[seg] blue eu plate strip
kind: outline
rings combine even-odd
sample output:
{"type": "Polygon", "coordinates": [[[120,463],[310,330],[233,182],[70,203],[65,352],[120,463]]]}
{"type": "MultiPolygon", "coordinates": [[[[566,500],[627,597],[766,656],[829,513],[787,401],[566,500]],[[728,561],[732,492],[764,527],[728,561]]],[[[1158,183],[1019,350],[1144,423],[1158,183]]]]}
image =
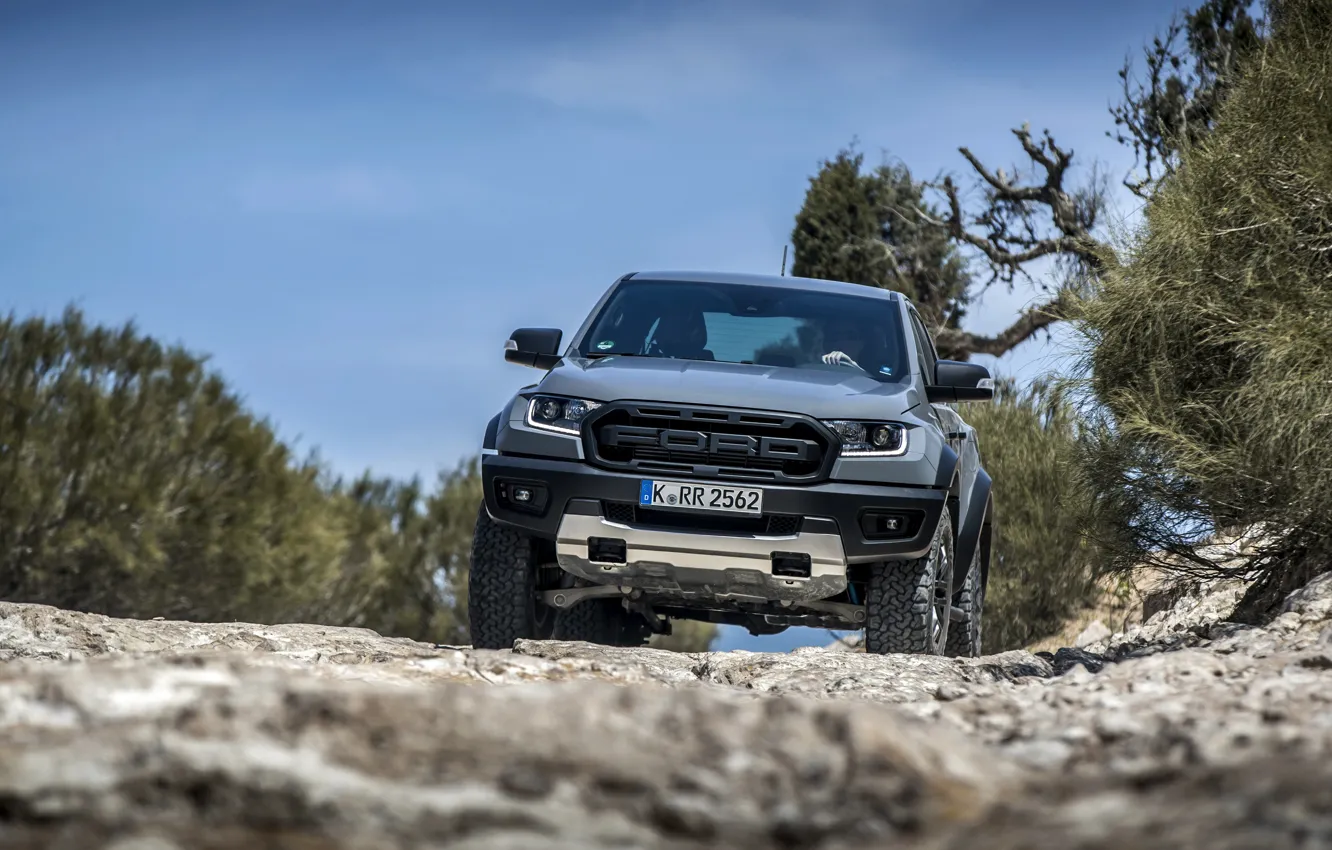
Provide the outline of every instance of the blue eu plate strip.
{"type": "Polygon", "coordinates": [[[651,505],[652,489],[652,480],[641,480],[640,505],[651,505]]]}

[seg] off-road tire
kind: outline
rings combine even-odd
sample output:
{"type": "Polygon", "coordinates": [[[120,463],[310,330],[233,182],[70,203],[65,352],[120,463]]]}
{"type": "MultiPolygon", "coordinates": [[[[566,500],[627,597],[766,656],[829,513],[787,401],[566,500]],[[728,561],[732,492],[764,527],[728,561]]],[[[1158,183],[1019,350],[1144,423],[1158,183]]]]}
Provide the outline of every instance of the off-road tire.
{"type": "Polygon", "coordinates": [[[947,642],[952,561],[954,544],[950,511],[944,509],[928,554],[918,559],[906,561],[892,561],[872,565],[866,599],[865,652],[873,654],[900,653],[942,655],[947,642]]]}
{"type": "Polygon", "coordinates": [[[979,657],[982,653],[982,616],[984,589],[982,579],[981,545],[978,541],[970,566],[954,596],[953,605],[965,613],[964,619],[950,623],[946,638],[945,655],[955,657],[979,657]]]}
{"type": "Polygon", "coordinates": [[[646,620],[639,614],[625,610],[619,599],[586,599],[566,609],[558,610],[554,622],[553,638],[557,640],[578,641],[610,646],[639,646],[645,643],[650,633],[646,620]]]}
{"type": "Polygon", "coordinates": [[[499,524],[490,518],[483,503],[479,509],[471,551],[468,594],[468,608],[472,645],[479,649],[510,649],[517,639],[544,639],[549,637],[554,618],[551,610],[536,601],[537,572],[536,553],[532,540],[517,529],[499,524]]]}

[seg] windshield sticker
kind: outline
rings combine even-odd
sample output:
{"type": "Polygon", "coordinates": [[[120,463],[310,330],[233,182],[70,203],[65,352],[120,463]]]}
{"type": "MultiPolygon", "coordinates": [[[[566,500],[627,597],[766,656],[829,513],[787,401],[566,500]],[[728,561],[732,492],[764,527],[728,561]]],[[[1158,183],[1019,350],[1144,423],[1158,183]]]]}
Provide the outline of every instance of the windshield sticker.
{"type": "Polygon", "coordinates": [[[891,376],[893,374],[893,370],[891,366],[882,366],[879,370],[880,373],[887,376],[891,376]]]}
{"type": "Polygon", "coordinates": [[[608,340],[599,342],[596,347],[601,350],[606,350],[610,349],[614,347],[614,342],[608,340]]]}

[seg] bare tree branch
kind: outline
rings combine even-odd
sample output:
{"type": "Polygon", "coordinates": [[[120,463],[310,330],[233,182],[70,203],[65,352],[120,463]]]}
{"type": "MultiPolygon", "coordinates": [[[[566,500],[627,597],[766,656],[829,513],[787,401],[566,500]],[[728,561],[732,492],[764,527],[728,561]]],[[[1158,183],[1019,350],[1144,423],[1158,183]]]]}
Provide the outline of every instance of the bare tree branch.
{"type": "Polygon", "coordinates": [[[1132,172],[1123,177],[1123,185],[1143,200],[1150,199],[1159,180],[1173,170],[1174,144],[1167,138],[1171,130],[1184,127],[1186,123],[1184,112],[1187,102],[1183,96],[1167,94],[1166,77],[1180,67],[1177,44],[1185,24],[1175,16],[1170,22],[1164,35],[1156,38],[1151,45],[1143,48],[1148,78],[1143,82],[1131,77],[1132,61],[1127,59],[1119,73],[1123,91],[1122,104],[1111,108],[1111,114],[1121,131],[1106,134],[1122,145],[1131,146],[1138,163],[1144,167],[1141,178],[1132,172]]]}
{"type": "Polygon", "coordinates": [[[1066,300],[1062,294],[1048,302],[1025,310],[1013,324],[996,335],[986,336],[952,328],[939,329],[936,333],[936,344],[942,355],[961,359],[967,359],[956,355],[978,353],[1001,356],[1044,329],[1068,317],[1068,308],[1066,300]]]}
{"type": "Polygon", "coordinates": [[[958,186],[950,176],[932,186],[946,198],[947,218],[932,217],[921,211],[921,220],[946,229],[954,240],[977,251],[990,266],[991,276],[986,286],[1000,280],[1010,286],[1018,274],[1030,278],[1026,265],[1047,255],[1071,261],[1078,271],[1093,274],[1101,269],[1104,244],[1093,236],[1099,214],[1104,205],[1104,186],[1095,176],[1084,188],[1070,190],[1064,183],[1075,154],[1058,146],[1047,129],[1038,141],[1026,124],[1012,131],[1032,164],[1031,180],[1021,181],[1019,168],[1011,178],[1003,169],[989,169],[965,146],[958,150],[972,167],[985,194],[985,207],[976,215],[965,214],[958,186]]]}
{"type": "Polygon", "coordinates": [[[1166,31],[1143,47],[1142,58],[1147,71],[1141,79],[1134,72],[1133,59],[1127,58],[1119,73],[1123,99],[1109,110],[1117,128],[1106,135],[1135,152],[1135,168],[1123,178],[1123,184],[1145,201],[1151,198],[1161,181],[1175,172],[1181,147],[1199,142],[1211,129],[1219,108],[1236,80],[1242,63],[1259,50],[1267,35],[1270,4],[1264,2],[1257,18],[1253,16],[1252,0],[1203,0],[1190,12],[1172,17],[1166,31]]]}

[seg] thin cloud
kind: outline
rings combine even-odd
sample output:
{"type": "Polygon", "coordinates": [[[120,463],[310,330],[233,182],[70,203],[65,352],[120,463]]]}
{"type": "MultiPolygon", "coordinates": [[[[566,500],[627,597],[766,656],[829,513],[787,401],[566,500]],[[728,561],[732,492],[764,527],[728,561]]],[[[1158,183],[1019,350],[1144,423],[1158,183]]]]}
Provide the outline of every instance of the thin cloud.
{"type": "Polygon", "coordinates": [[[748,5],[695,10],[693,15],[664,19],[622,18],[602,30],[533,55],[510,57],[491,77],[492,84],[501,90],[527,95],[560,107],[627,111],[651,118],[684,111],[727,105],[751,96],[771,97],[771,79],[799,77],[803,66],[818,78],[816,84],[866,85],[900,71],[909,60],[903,46],[886,43],[881,29],[867,25],[868,12],[858,3],[846,3],[803,14],[771,11],[748,5]]]}

